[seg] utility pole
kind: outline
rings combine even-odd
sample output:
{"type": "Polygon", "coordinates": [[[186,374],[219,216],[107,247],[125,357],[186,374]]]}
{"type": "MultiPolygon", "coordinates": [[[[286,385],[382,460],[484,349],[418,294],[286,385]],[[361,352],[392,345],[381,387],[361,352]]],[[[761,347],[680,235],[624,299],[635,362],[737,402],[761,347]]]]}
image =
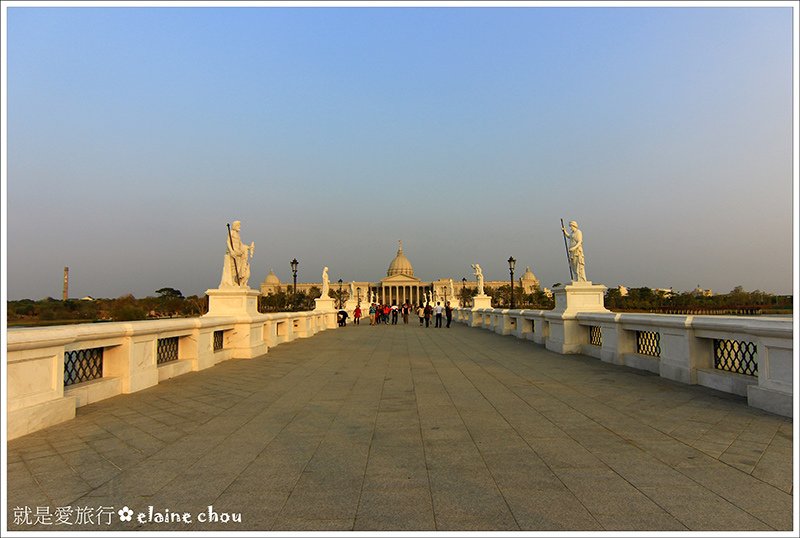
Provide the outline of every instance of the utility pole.
{"type": "Polygon", "coordinates": [[[63,285],[62,298],[63,302],[68,300],[68,290],[69,272],[69,268],[65,266],[64,269],[63,285]]]}

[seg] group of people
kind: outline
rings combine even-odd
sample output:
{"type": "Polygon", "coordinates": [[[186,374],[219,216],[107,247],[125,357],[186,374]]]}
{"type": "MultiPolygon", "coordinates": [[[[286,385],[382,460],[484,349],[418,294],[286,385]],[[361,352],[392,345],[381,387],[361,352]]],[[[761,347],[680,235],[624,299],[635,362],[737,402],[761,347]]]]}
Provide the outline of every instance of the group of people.
{"type": "MultiPolygon", "coordinates": [[[[452,308],[448,300],[444,306],[438,301],[434,307],[429,303],[414,306],[407,302],[400,306],[376,303],[372,303],[367,310],[371,325],[389,324],[396,325],[401,315],[404,324],[408,324],[410,316],[414,311],[419,316],[419,326],[429,327],[433,317],[436,329],[442,327],[443,317],[446,321],[446,328],[450,327],[452,320],[452,308]]],[[[360,325],[360,319],[364,316],[360,304],[353,311],[353,324],[360,325]]],[[[338,314],[338,320],[339,326],[346,326],[346,321],[349,315],[343,308],[338,314]]]]}

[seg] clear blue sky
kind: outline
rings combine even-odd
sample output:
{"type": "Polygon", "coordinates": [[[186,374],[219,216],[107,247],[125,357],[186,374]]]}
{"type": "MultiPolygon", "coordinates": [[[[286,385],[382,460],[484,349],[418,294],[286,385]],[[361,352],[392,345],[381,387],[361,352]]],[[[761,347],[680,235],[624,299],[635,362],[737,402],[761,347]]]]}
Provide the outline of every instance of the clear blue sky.
{"type": "Polygon", "coordinates": [[[588,279],[609,286],[702,287],[725,293],[737,285],[779,293],[792,293],[792,15],[790,7],[747,8],[376,8],[48,8],[8,8],[7,274],[9,299],[60,297],[63,266],[70,266],[71,296],[151,295],[164,285],[199,295],[220,283],[227,222],[242,220],[242,239],[257,243],[250,284],[254,289],[272,267],[283,281],[291,281],[290,259],[300,259],[299,281],[319,281],[322,267],[328,264],[332,280],[376,280],[384,276],[400,238],[419,278],[471,277],[470,263],[481,263],[487,280],[508,278],[506,259],[513,254],[522,272],[528,264],[546,287],[569,279],[559,218],[578,220],[584,235],[588,279]]]}

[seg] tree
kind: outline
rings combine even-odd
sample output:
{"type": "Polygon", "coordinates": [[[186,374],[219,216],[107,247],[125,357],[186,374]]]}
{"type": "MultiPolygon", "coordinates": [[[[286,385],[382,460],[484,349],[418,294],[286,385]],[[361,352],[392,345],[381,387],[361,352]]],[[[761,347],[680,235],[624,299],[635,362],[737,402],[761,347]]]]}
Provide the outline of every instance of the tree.
{"type": "Polygon", "coordinates": [[[181,291],[174,288],[169,287],[165,287],[155,291],[161,298],[183,298],[181,291]]]}

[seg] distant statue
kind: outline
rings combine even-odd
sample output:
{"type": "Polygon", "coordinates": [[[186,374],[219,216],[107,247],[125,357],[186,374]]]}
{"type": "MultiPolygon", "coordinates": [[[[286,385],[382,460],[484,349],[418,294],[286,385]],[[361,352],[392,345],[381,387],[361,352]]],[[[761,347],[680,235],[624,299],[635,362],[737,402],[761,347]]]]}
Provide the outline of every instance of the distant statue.
{"type": "Polygon", "coordinates": [[[237,220],[232,223],[228,230],[227,239],[227,245],[220,285],[219,288],[229,288],[233,287],[248,288],[248,281],[250,274],[250,268],[249,259],[253,257],[254,253],[254,241],[249,245],[243,244],[240,235],[241,223],[237,220]]]}
{"type": "Polygon", "coordinates": [[[349,299],[355,299],[356,297],[355,286],[354,281],[351,281],[350,286],[350,292],[349,299]]]}
{"type": "Polygon", "coordinates": [[[566,229],[562,227],[562,230],[565,236],[569,241],[568,251],[570,264],[575,281],[580,282],[587,282],[585,271],[585,262],[582,238],[582,233],[578,226],[577,222],[573,220],[569,224],[572,233],[568,233],[566,229]]]}
{"type": "Polygon", "coordinates": [[[322,283],[321,298],[328,298],[329,286],[328,268],[327,266],[323,268],[322,279],[322,283]]]}
{"type": "Polygon", "coordinates": [[[478,293],[479,297],[484,295],[484,278],[479,264],[472,264],[472,267],[475,272],[476,280],[477,278],[478,293]]]}
{"type": "Polygon", "coordinates": [[[451,298],[455,298],[454,286],[455,285],[451,277],[449,280],[449,295],[451,298]]]}

